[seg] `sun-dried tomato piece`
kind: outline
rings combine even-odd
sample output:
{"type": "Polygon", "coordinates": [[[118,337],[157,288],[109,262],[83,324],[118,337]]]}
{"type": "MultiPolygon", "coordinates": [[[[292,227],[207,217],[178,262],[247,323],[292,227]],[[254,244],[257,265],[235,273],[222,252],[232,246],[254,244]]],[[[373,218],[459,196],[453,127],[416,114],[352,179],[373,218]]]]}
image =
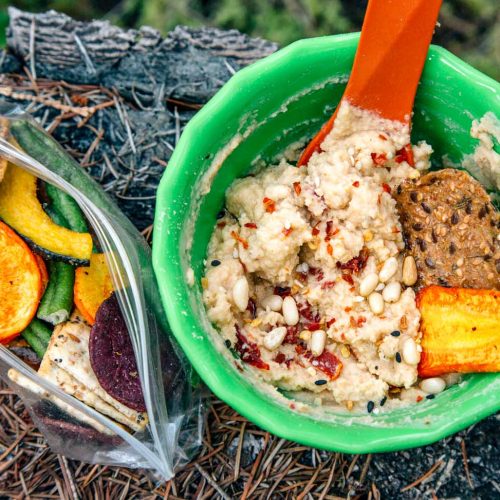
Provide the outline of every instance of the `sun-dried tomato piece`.
{"type": "Polygon", "coordinates": [[[347,262],[343,264],[341,263],[337,263],[337,267],[343,270],[347,270],[355,273],[356,274],[363,270],[366,265],[369,255],[368,249],[364,247],[360,252],[358,256],[353,258],[347,262]]]}
{"type": "Polygon", "coordinates": [[[396,150],[396,155],[395,159],[396,163],[401,163],[405,161],[410,165],[410,166],[415,167],[414,156],[411,144],[407,144],[401,149],[397,151],[396,150]]]}
{"type": "Polygon", "coordinates": [[[236,231],[232,231],[231,233],[231,237],[240,243],[241,243],[244,249],[248,249],[249,245],[247,240],[239,235],[236,231]]]}
{"type": "Polygon", "coordinates": [[[342,274],[342,276],[341,276],[343,280],[352,285],[353,285],[354,282],[352,277],[351,274],[342,274]]]}
{"type": "Polygon", "coordinates": [[[276,210],[276,206],[275,201],[267,197],[263,197],[263,202],[266,212],[271,213],[272,213],[276,210]]]}
{"type": "Polygon", "coordinates": [[[329,378],[331,380],[335,380],[339,376],[341,372],[343,367],[342,363],[334,354],[326,350],[320,355],[312,358],[312,354],[308,353],[311,356],[307,356],[311,361],[311,365],[325,373],[329,378]]]}
{"type": "Polygon", "coordinates": [[[257,229],[257,225],[256,224],[252,222],[249,222],[244,224],[244,227],[251,229],[257,229]]]}
{"type": "Polygon", "coordinates": [[[357,188],[357,186],[358,188],[360,184],[359,181],[354,181],[352,184],[352,186],[357,188]]]}
{"type": "Polygon", "coordinates": [[[328,328],[333,325],[336,321],[336,318],[332,318],[326,322],[326,324],[328,328]]]}
{"type": "Polygon", "coordinates": [[[258,346],[254,343],[248,340],[243,334],[240,329],[238,325],[235,325],[237,340],[235,347],[236,350],[239,354],[242,361],[263,370],[269,370],[269,365],[262,360],[260,350],[258,346]]]}
{"type": "Polygon", "coordinates": [[[317,236],[320,232],[319,227],[318,229],[319,223],[319,222],[312,228],[312,232],[311,230],[313,236],[317,236]]]}
{"type": "Polygon", "coordinates": [[[285,237],[287,237],[293,232],[294,228],[292,227],[288,228],[283,228],[282,232],[285,237]]]}
{"type": "Polygon", "coordinates": [[[324,276],[324,272],[320,268],[310,267],[309,269],[309,273],[314,276],[316,277],[317,281],[319,281],[323,280],[324,276]]]}
{"type": "Polygon", "coordinates": [[[384,153],[371,153],[371,157],[373,161],[375,164],[380,166],[385,164],[387,160],[387,155],[384,153]]]}
{"type": "Polygon", "coordinates": [[[310,322],[317,322],[319,323],[321,318],[319,312],[315,311],[313,311],[312,307],[307,301],[301,304],[298,304],[298,307],[300,315],[305,319],[310,322]]]}

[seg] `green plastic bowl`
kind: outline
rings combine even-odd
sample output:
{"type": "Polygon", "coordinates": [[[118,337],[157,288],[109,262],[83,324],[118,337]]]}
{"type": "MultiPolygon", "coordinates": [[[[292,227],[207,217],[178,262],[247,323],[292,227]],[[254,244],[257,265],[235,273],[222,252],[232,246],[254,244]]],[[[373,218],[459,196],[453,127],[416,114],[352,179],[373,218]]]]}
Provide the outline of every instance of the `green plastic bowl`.
{"type": "MultiPolygon", "coordinates": [[[[257,425],[281,437],[315,447],[349,453],[362,453],[398,450],[428,444],[480,420],[500,409],[500,374],[468,375],[464,382],[445,391],[433,399],[378,415],[353,415],[323,411],[310,414],[291,409],[284,397],[277,398],[246,369],[242,373],[236,369],[234,360],[207,319],[202,305],[200,280],[208,242],[216,222],[216,214],[223,207],[225,190],[237,178],[243,176],[260,160],[270,161],[299,138],[312,137],[329,116],[342,95],[352,64],[358,40],[357,33],[299,41],[237,73],[191,121],[182,135],[159,187],[156,211],[153,250],[153,262],[167,316],[174,334],[200,376],[215,394],[257,425]],[[187,285],[190,267],[194,272],[194,286],[187,285]]],[[[412,141],[426,139],[433,147],[436,167],[445,153],[450,160],[458,163],[464,155],[472,152],[478,142],[469,136],[471,121],[499,108],[498,93],[499,85],[441,48],[431,46],[416,100],[412,141]]]]}

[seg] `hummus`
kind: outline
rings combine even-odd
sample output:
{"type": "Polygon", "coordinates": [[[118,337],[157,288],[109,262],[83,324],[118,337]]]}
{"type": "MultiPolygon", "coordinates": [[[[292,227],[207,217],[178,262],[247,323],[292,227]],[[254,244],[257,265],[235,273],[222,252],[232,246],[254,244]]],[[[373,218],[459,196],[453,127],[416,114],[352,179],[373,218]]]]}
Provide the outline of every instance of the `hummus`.
{"type": "Polygon", "coordinates": [[[404,180],[417,178],[429,168],[430,146],[423,142],[411,146],[408,128],[396,122],[390,122],[344,103],[337,116],[334,129],[322,144],[322,152],[313,154],[307,166],[297,167],[287,158],[252,175],[235,181],[226,194],[226,209],[219,214],[217,224],[209,245],[203,288],[203,297],[209,319],[220,331],[228,346],[267,382],[285,391],[314,393],[316,403],[329,403],[370,412],[382,405],[401,404],[408,389],[413,400],[420,351],[418,330],[420,317],[412,288],[405,286],[402,272],[404,243],[395,201],[390,193],[404,180]]]}

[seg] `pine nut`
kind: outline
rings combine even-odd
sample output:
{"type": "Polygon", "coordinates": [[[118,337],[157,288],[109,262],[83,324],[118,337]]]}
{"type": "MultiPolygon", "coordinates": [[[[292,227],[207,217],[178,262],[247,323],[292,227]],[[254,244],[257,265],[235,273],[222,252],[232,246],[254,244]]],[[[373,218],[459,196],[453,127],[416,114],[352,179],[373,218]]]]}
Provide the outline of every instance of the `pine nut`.
{"type": "Polygon", "coordinates": [[[457,373],[451,373],[443,375],[443,379],[445,380],[447,387],[460,383],[462,378],[461,374],[457,373]]]}
{"type": "Polygon", "coordinates": [[[372,292],[368,297],[368,301],[370,308],[374,314],[381,314],[384,310],[384,302],[383,298],[381,294],[377,292],[372,292]]]}
{"type": "Polygon", "coordinates": [[[395,274],[398,268],[398,260],[394,257],[389,257],[384,263],[379,273],[379,280],[385,283],[395,274]]]}
{"type": "Polygon", "coordinates": [[[439,377],[433,377],[425,379],[420,382],[420,388],[425,392],[432,394],[437,394],[443,391],[446,387],[446,381],[439,377]]]}
{"type": "Polygon", "coordinates": [[[392,303],[396,302],[400,299],[401,293],[401,284],[398,282],[392,282],[387,284],[384,289],[382,293],[383,298],[385,302],[392,303]]]}
{"type": "Polygon", "coordinates": [[[264,298],[261,303],[262,307],[265,309],[269,308],[272,311],[278,312],[282,309],[283,299],[278,295],[271,295],[264,298]]]}
{"type": "Polygon", "coordinates": [[[240,277],[236,282],[233,288],[232,292],[233,300],[237,308],[243,313],[247,308],[249,299],[249,286],[246,277],[240,277]]]}
{"type": "Polygon", "coordinates": [[[286,324],[292,326],[297,324],[299,320],[299,314],[295,300],[291,296],[287,296],[283,301],[282,310],[284,319],[286,324]]]}
{"type": "Polygon", "coordinates": [[[277,327],[270,331],[264,338],[263,343],[266,349],[270,350],[274,350],[278,348],[282,343],[286,335],[287,331],[286,327],[277,327]]]}
{"type": "Polygon", "coordinates": [[[310,349],[314,357],[315,356],[320,356],[323,352],[325,347],[326,341],[326,332],[322,330],[317,330],[312,332],[311,336],[310,345],[310,349]]]}
{"type": "Polygon", "coordinates": [[[377,286],[379,282],[378,275],[375,273],[369,273],[361,282],[359,288],[359,293],[364,297],[368,296],[374,291],[377,286]]]}
{"type": "Polygon", "coordinates": [[[406,256],[403,263],[402,275],[402,279],[403,283],[407,286],[413,286],[416,282],[418,278],[416,265],[415,260],[412,256],[406,256]]]}
{"type": "Polygon", "coordinates": [[[413,365],[417,365],[420,360],[420,354],[417,349],[417,346],[415,342],[412,338],[407,338],[402,345],[402,353],[404,361],[408,364],[413,365]]]}

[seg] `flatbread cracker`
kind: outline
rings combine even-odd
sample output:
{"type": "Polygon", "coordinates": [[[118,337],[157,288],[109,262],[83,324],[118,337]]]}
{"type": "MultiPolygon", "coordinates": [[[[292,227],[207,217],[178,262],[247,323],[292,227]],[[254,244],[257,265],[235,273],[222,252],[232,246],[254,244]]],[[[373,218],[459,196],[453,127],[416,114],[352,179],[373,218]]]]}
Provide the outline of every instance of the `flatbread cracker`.
{"type": "Polygon", "coordinates": [[[59,407],[64,412],[82,423],[90,426],[99,432],[108,435],[116,435],[113,432],[92,418],[84,414],[48,392],[40,386],[13,368],[8,371],[8,378],[18,385],[34,393],[39,395],[43,398],[50,401],[59,407]]]}
{"type": "MultiPolygon", "coordinates": [[[[142,430],[148,423],[147,412],[139,412],[127,407],[109,395],[100,385],[91,367],[88,347],[90,332],[90,326],[75,312],[69,321],[57,326],[54,330],[49,348],[46,354],[52,363],[58,366],[85,387],[87,392],[92,393],[116,410],[123,416],[127,419],[127,425],[135,430],[142,430]]],[[[118,420],[115,416],[111,417],[118,420]]]]}
{"type": "Polygon", "coordinates": [[[53,336],[38,371],[40,376],[60,387],[64,392],[75,397],[87,405],[93,408],[102,414],[112,418],[114,420],[136,431],[142,430],[145,425],[138,425],[135,420],[126,417],[89,390],[77,380],[50,360],[48,353],[49,353],[53,342],[53,336]]]}

